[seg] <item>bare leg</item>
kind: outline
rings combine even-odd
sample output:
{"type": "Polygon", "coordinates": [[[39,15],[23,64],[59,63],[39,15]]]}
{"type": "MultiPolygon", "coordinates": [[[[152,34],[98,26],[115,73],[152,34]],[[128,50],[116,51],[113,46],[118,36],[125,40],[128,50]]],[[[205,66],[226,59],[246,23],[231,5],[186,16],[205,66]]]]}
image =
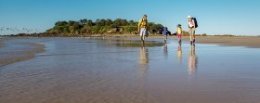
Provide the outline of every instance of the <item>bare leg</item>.
{"type": "Polygon", "coordinates": [[[178,42],[181,47],[182,42],[183,41],[179,38],[178,42]]]}
{"type": "Polygon", "coordinates": [[[192,28],[189,28],[190,40],[191,42],[192,38],[192,28]]]}
{"type": "Polygon", "coordinates": [[[195,43],[195,37],[196,39],[195,32],[195,28],[193,28],[193,43],[195,43]]]}
{"type": "Polygon", "coordinates": [[[143,38],[142,41],[141,40],[142,43],[143,48],[145,46],[145,42],[143,38]]]}
{"type": "Polygon", "coordinates": [[[145,45],[145,40],[144,42],[145,38],[144,36],[146,35],[141,35],[141,40],[143,48],[145,45]]]}
{"type": "Polygon", "coordinates": [[[167,39],[167,35],[164,35],[164,42],[166,45],[167,39]]]}
{"type": "Polygon", "coordinates": [[[141,28],[140,35],[142,46],[144,46],[145,35],[145,31],[142,29],[141,28]]]}

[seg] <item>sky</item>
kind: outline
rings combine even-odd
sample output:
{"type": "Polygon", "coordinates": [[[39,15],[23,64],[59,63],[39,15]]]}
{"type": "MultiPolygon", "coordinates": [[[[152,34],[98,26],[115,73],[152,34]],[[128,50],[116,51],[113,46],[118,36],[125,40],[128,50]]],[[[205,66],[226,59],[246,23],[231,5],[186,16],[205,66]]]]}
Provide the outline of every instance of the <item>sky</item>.
{"type": "Polygon", "coordinates": [[[149,21],[162,24],[167,27],[173,32],[176,32],[176,24],[182,24],[183,28],[187,30],[187,16],[190,15],[197,18],[199,26],[196,32],[200,34],[204,33],[213,35],[220,34],[250,35],[260,35],[260,0],[0,0],[0,35],[23,32],[42,32],[53,27],[56,21],[67,20],[78,20],[86,18],[88,19],[109,18],[111,19],[122,18],[130,20],[139,20],[146,13],[149,21]]]}

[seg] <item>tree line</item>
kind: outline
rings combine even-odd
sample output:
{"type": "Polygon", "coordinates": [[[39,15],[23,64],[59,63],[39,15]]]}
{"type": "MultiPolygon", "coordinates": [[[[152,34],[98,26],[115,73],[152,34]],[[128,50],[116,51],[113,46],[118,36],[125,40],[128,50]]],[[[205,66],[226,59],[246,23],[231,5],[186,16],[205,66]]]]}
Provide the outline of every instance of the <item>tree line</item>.
{"type": "MultiPolygon", "coordinates": [[[[138,22],[133,20],[128,20],[119,18],[114,20],[110,19],[97,19],[94,21],[90,19],[82,19],[78,21],[71,21],[73,20],[67,21],[59,21],[55,23],[54,27],[51,28],[46,31],[43,35],[46,36],[88,36],[94,34],[108,34],[106,35],[113,34],[138,34],[137,28],[138,22]]],[[[163,27],[163,25],[161,24],[157,24],[153,22],[149,22],[149,32],[153,34],[160,34],[163,27]]]]}

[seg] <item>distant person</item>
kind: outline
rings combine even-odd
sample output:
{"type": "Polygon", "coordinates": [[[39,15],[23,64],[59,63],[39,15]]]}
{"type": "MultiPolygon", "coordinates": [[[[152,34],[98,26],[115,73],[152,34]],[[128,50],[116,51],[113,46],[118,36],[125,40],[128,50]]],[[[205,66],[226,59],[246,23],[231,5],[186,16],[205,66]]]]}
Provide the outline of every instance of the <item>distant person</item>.
{"type": "Polygon", "coordinates": [[[183,30],[182,29],[181,24],[178,24],[177,27],[177,33],[176,31],[177,35],[176,33],[177,36],[179,45],[181,45],[182,39],[183,30]]]}
{"type": "Polygon", "coordinates": [[[140,32],[141,42],[142,40],[143,46],[144,44],[145,37],[149,36],[148,35],[148,29],[147,31],[148,27],[148,22],[147,15],[144,15],[140,21],[139,20],[138,27],[138,32],[140,32]]]}
{"type": "Polygon", "coordinates": [[[165,44],[167,42],[167,38],[169,34],[168,28],[167,27],[163,27],[163,29],[162,33],[165,38],[164,39],[165,44]]]}
{"type": "Polygon", "coordinates": [[[195,45],[195,31],[198,26],[197,19],[194,17],[190,16],[186,17],[188,18],[188,24],[190,36],[190,44],[193,45],[191,44],[195,45]]]}

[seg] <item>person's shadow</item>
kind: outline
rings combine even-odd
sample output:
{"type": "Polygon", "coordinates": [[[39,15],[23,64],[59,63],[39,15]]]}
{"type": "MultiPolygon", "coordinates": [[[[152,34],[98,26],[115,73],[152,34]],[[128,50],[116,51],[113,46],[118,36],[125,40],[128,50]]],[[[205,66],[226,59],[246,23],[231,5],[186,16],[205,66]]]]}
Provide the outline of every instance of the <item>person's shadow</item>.
{"type": "Polygon", "coordinates": [[[196,54],[196,49],[195,45],[192,45],[190,48],[190,50],[188,58],[188,71],[189,75],[194,75],[196,73],[198,64],[198,58],[196,54]]]}

